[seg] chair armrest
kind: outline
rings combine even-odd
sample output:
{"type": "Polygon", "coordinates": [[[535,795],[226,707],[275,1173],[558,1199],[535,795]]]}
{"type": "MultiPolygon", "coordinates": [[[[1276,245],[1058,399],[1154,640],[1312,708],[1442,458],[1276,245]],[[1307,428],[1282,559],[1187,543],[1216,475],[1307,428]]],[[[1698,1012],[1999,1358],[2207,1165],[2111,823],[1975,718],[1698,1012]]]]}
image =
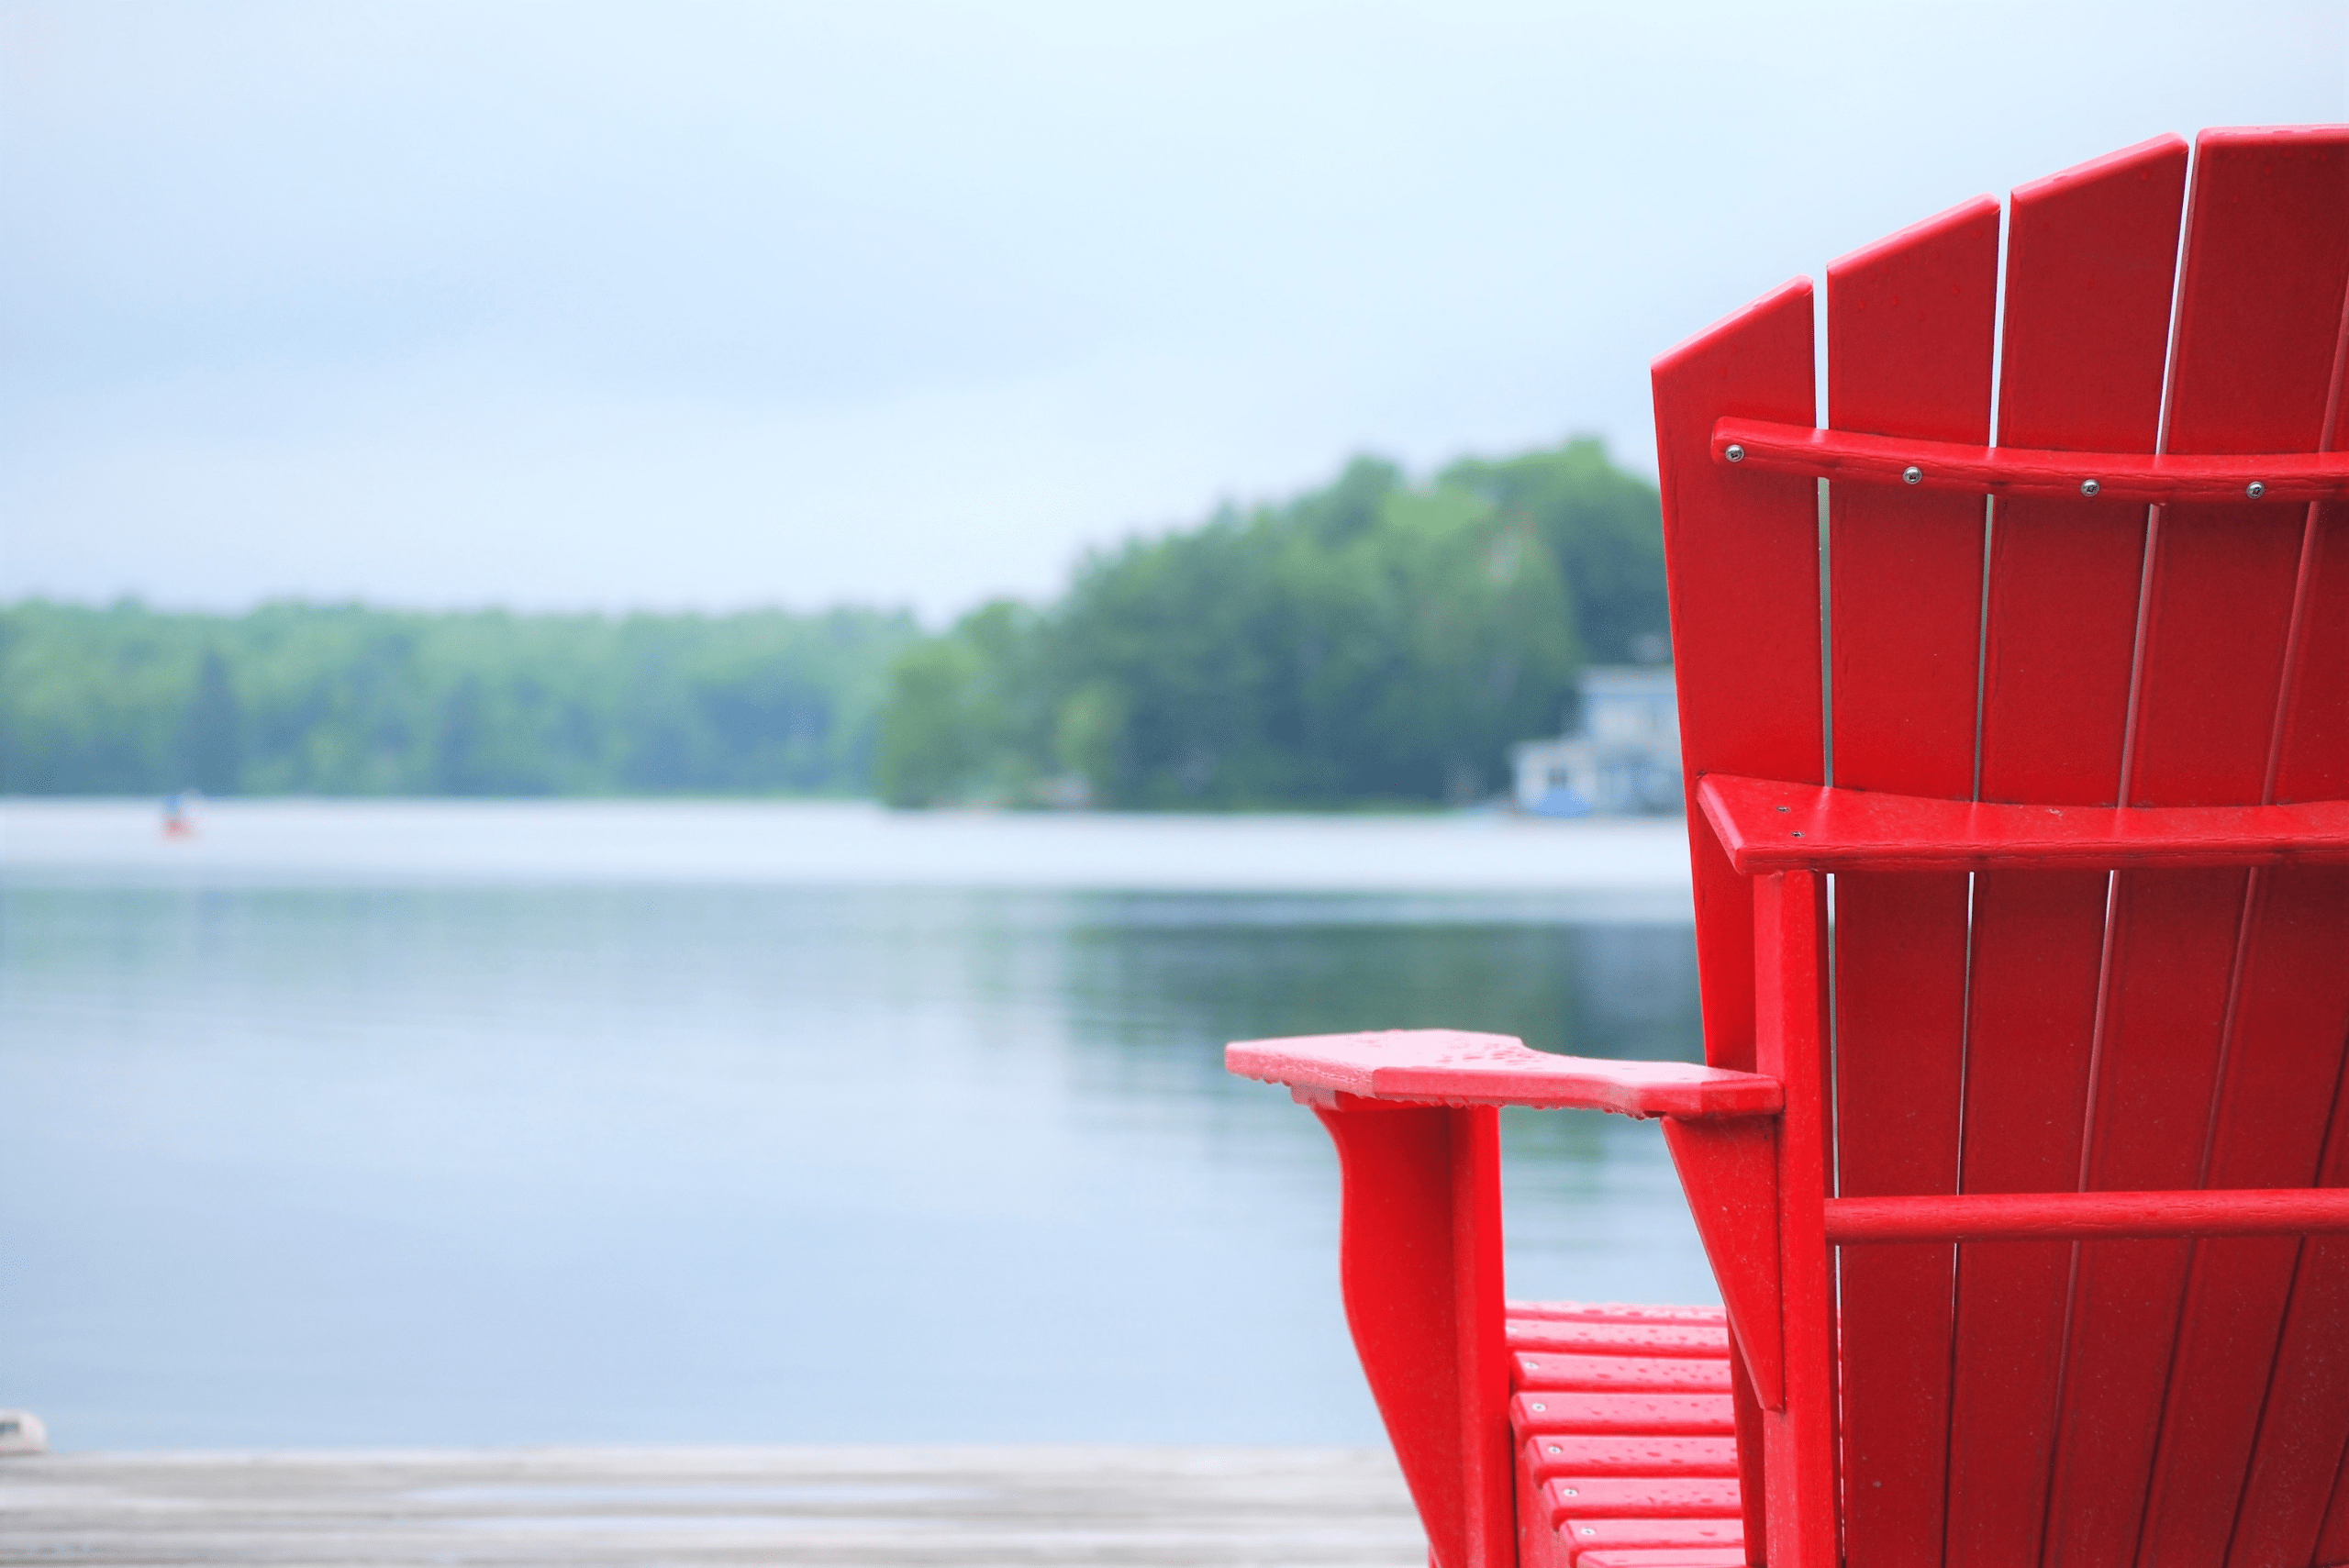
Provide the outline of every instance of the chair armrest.
{"type": "Polygon", "coordinates": [[[1806,869],[1826,872],[2187,867],[2349,862],[2349,801],[2322,801],[2274,806],[2168,807],[2085,807],[1955,801],[1709,773],[1698,783],[1698,800],[1735,871],[1745,876],[1806,869]]]}
{"type": "Polygon", "coordinates": [[[1233,1042],[1226,1050],[1226,1069],[1237,1074],[1288,1085],[1302,1102],[1337,1105],[1339,1095],[1389,1102],[1598,1109],[1638,1118],[1713,1118],[1775,1115],[1783,1106],[1782,1085],[1773,1077],[1679,1062],[1589,1059],[1533,1051],[1511,1036],[1424,1029],[1233,1042]]]}

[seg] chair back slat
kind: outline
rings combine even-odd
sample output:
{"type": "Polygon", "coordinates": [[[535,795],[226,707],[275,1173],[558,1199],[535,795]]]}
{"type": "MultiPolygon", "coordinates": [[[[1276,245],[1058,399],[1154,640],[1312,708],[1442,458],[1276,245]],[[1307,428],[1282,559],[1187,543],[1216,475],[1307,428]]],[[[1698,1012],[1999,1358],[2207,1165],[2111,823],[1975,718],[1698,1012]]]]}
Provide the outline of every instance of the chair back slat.
{"type": "MultiPolygon", "coordinates": [[[[2121,872],[2114,880],[2082,1184],[2116,1191],[2200,1186],[2249,1139],[2272,1140],[2299,1184],[2312,1180],[2342,1049],[2340,1007],[2316,974],[2273,998],[2243,989],[2270,950],[2286,962],[2299,922],[2342,938],[2341,914],[2269,896],[2257,873],[2224,871],[2121,872]]],[[[2220,1563],[2234,1509],[2207,1501],[2230,1477],[2181,1468],[2220,1462],[2241,1477],[2251,1433],[2227,1412],[2199,1417],[2225,1396],[2194,1381],[2210,1373],[2241,1382],[2246,1400],[2264,1387],[2295,1248],[2254,1240],[2202,1244],[2214,1264],[2197,1271],[2193,1241],[2093,1242],[2080,1246],[2070,1294],[2059,1423],[2042,1562],[2128,1568],[2139,1558],[2151,1503],[2200,1486],[2206,1496],[2159,1519],[2162,1562],[2220,1563]]],[[[2313,450],[2321,437],[2349,265],[2349,190],[2343,189],[2340,139],[2273,132],[2205,135],[2196,162],[2168,400],[2167,450],[2313,450]]],[[[2124,793],[2132,805],[2256,804],[2267,792],[2305,531],[2249,503],[2162,508],[2151,533],[2124,793]]]]}
{"type": "MultiPolygon", "coordinates": [[[[1687,796],[1694,801],[1696,777],[1709,772],[1739,772],[1811,784],[1824,781],[1816,484],[1808,479],[1722,472],[1707,450],[1714,421],[1728,416],[1805,423],[1816,417],[1811,293],[1808,280],[1796,280],[1664,355],[1653,366],[1672,628],[1687,796]]],[[[1688,813],[1707,1062],[1716,1066],[1753,1070],[1754,1035],[1753,895],[1697,811],[1688,813]]]]}
{"type": "MultiPolygon", "coordinates": [[[[2017,189],[2010,200],[1998,436],[2004,445],[2150,453],[2155,447],[2188,150],[2170,136],[2017,189]]],[[[2003,500],[1995,507],[1985,609],[1980,792],[1986,800],[2109,806],[2118,800],[2147,518],[2144,506],[2112,506],[2079,500],[2003,500]]],[[[2057,1191],[2077,1184],[2110,876],[2103,872],[1991,873],[1974,878],[1961,1189],[1975,1193],[2057,1191]]],[[[1999,1568],[2036,1561],[2054,1447],[2071,1245],[2002,1241],[1962,1246],[1957,1263],[1945,1559],[1952,1568],[1999,1568]]]]}
{"type": "MultiPolygon", "coordinates": [[[[2137,1556],[2145,1565],[2219,1564],[2240,1529],[2266,1551],[2313,1552],[2328,1489],[2320,1483],[2277,1496],[2269,1476],[2254,1512],[2245,1493],[2261,1432],[2302,1401],[2311,1369],[2288,1349],[2285,1328],[2304,1248],[2296,1238],[2205,1240],[2192,1249],[2137,1556]]],[[[2349,289],[2349,139],[2276,136],[2206,139],[2203,164],[2232,201],[2223,244],[2261,257],[2249,310],[2240,294],[2199,298],[2191,258],[2180,348],[2237,331],[2243,315],[2282,319],[2251,346],[2275,357],[2254,398],[2240,371],[2180,375],[2173,398],[2172,445],[2322,449],[2338,439],[2323,426],[2338,416],[2344,289],[2349,289]],[[2288,221],[2263,217],[2257,203],[2293,203],[2288,221]]],[[[2304,1185],[2316,1179],[2332,1123],[2349,1020],[2349,873],[2338,868],[2278,868],[2250,873],[2232,1010],[2202,1178],[2205,1185],[2304,1185]]],[[[2349,629],[2349,605],[2333,541],[2340,507],[2310,507],[2299,537],[2280,541],[2294,581],[2279,658],[2280,706],[2261,784],[2266,796],[2339,781],[2349,762],[2342,730],[2340,659],[2349,629]]],[[[2282,1439],[2296,1449],[2317,1438],[2338,1459],[2346,1429],[2337,1409],[2304,1413],[2314,1427],[2282,1439]]],[[[2299,1332],[2349,1337],[2349,1312],[2300,1312],[2299,1332]]],[[[2178,507],[2185,540],[2227,530],[2229,518],[2178,507]]],[[[2332,1293],[2313,1278],[2309,1306],[2332,1293]]],[[[2319,1244],[2316,1269],[2339,1266],[2319,1244]]]]}
{"type": "MultiPolygon", "coordinates": [[[[1801,478],[1724,473],[1709,459],[1713,422],[1732,416],[1805,423],[1816,416],[1811,285],[1798,278],[1659,358],[1652,369],[1686,799],[1694,801],[1697,778],[1749,763],[1763,775],[1811,783],[1824,782],[1823,705],[1820,685],[1817,485],[1801,478]]],[[[1755,930],[1752,893],[1698,811],[1688,817],[1704,1041],[1709,1064],[1748,1071],[1756,1066],[1755,930]]],[[[1733,1361],[1733,1403],[1748,1549],[1759,1562],[1767,1551],[1761,1415],[1742,1362],[1733,1361]]]]}
{"type": "MultiPolygon", "coordinates": [[[[2236,1508],[2229,1565],[2349,1559],[2349,1485],[2333,1494],[2334,1525],[2324,1527],[2325,1500],[2349,1444],[2349,1237],[2310,1237],[2299,1250],[2268,1386],[2260,1401],[2259,1426],[2236,1508]]],[[[2349,796],[2349,506],[2331,503],[2311,508],[2275,794],[2279,802],[2349,796]]],[[[2349,1186],[2349,1076],[2333,1092],[2321,1185],[2349,1186]]],[[[2349,417],[2336,375],[2328,450],[2349,448],[2349,417]]],[[[2306,974],[2320,976],[2341,963],[2335,943],[2306,974]]],[[[2333,909],[2349,903],[2349,891],[2332,887],[2333,909]]]]}
{"type": "MultiPolygon", "coordinates": [[[[1965,799],[1973,788],[1985,505],[1982,495],[1864,485],[1830,485],[1831,751],[1837,785],[1965,799]]],[[[1965,1005],[1967,875],[1961,873],[1922,876],[1851,874],[1837,878],[1835,981],[1837,1038],[1865,1043],[1836,1062],[1837,1191],[1846,1195],[1946,1194],[1955,1189],[1965,1005]]],[[[1998,283],[1999,206],[1984,196],[1831,264],[1827,272],[1829,422],[1834,428],[1979,444],[1988,441],[1998,283]]],[[[1840,1406],[1848,1561],[1857,1568],[1890,1568],[1938,1554],[1942,1536],[1954,1247],[1906,1246],[1845,1250],[1841,1261],[1840,1406]]]]}
{"type": "MultiPolygon", "coordinates": [[[[2279,804],[2349,798],[2349,502],[2321,503],[2311,507],[2303,562],[2298,627],[2288,680],[2290,695],[2277,740],[2277,766],[2272,794],[2279,804]]],[[[2332,411],[2324,450],[2349,450],[2349,386],[2337,370],[2332,395],[2332,411]]],[[[2344,305],[2336,364],[2349,371],[2349,305],[2344,305]]]]}
{"type": "MultiPolygon", "coordinates": [[[[2343,1030],[2349,1028],[2349,971],[2340,962],[2349,895],[2349,873],[2339,868],[2284,868],[2251,873],[2251,904],[2203,1184],[2224,1188],[2306,1186],[2315,1179],[2335,1095],[2343,1030]]],[[[2138,1562],[2212,1568],[2226,1561],[2288,1306],[2301,1240],[2293,1237],[2209,1238],[2193,1244],[2141,1533],[2138,1562]]],[[[2327,1488],[2318,1485],[2285,1508],[2299,1515],[2299,1530],[2312,1537],[2327,1488]]],[[[2334,1317],[2332,1334],[2349,1332],[2349,1318],[2334,1317]]]]}

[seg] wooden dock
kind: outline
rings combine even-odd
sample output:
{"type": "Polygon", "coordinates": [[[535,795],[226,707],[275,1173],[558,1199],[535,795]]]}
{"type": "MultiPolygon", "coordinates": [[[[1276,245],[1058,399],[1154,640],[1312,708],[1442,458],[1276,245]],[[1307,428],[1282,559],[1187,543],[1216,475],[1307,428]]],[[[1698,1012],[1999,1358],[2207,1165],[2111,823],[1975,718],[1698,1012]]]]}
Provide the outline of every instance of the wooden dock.
{"type": "Polygon", "coordinates": [[[55,1565],[333,1564],[338,1568],[449,1568],[452,1565],[822,1564],[829,1568],[1085,1568],[1089,1565],[1422,1568],[1427,1551],[1398,1473],[1386,1453],[1348,1450],[1190,1448],[872,1448],[560,1449],[486,1451],[219,1451],[49,1455],[0,1460],[0,1562],[55,1565]]]}

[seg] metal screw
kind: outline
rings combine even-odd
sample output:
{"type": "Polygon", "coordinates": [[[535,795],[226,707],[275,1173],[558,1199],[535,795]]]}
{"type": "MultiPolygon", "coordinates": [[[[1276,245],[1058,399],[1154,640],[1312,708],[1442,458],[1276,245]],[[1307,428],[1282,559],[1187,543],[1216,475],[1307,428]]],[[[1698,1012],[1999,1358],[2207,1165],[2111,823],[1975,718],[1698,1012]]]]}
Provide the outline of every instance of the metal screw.
{"type": "Polygon", "coordinates": [[[1733,463],[1742,462],[1746,454],[1742,445],[1732,444],[1726,448],[1723,455],[1727,461],[1733,463]]]}
{"type": "Polygon", "coordinates": [[[1542,1412],[1545,1410],[1546,1407],[1541,1403],[1531,1403],[1531,1407],[1533,1411],[1542,1412]]]}
{"type": "Polygon", "coordinates": [[[1781,813],[1786,813],[1790,811],[1790,806],[1782,805],[1776,807],[1776,810],[1781,813]]]}
{"type": "Polygon", "coordinates": [[[1558,1453],[1562,1451],[1558,1445],[1546,1445],[1546,1451],[1553,1455],[1558,1453]]]}
{"type": "Polygon", "coordinates": [[[2099,482],[2092,478],[2082,481],[2080,487],[2080,492],[2084,496],[2092,497],[2099,494],[2100,487],[2099,482]]]}
{"type": "Polygon", "coordinates": [[[2256,499],[2264,495],[2266,487],[2263,482],[2253,481],[2246,487],[2246,494],[2250,498],[2256,499]]]}
{"type": "Polygon", "coordinates": [[[1920,483],[1923,476],[1921,469],[1912,465],[1903,471],[1902,477],[1905,483],[1913,485],[1920,483]]]}
{"type": "Polygon", "coordinates": [[[1805,836],[1801,830],[1793,830],[1791,836],[1799,838],[1805,836]]]}
{"type": "Polygon", "coordinates": [[[1580,1527],[1580,1533],[1586,1536],[1595,1536],[1598,1532],[1594,1527],[1580,1527]]]}

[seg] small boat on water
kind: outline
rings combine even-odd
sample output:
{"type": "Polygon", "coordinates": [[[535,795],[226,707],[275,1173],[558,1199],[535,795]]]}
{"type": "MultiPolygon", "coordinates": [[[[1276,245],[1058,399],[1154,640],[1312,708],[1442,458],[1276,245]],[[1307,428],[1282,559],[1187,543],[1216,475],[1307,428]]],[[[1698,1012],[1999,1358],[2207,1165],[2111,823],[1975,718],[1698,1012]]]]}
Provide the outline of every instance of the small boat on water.
{"type": "Polygon", "coordinates": [[[196,791],[175,791],[165,796],[161,804],[161,832],[165,839],[186,839],[195,837],[196,830],[195,808],[200,796],[196,791]]]}

